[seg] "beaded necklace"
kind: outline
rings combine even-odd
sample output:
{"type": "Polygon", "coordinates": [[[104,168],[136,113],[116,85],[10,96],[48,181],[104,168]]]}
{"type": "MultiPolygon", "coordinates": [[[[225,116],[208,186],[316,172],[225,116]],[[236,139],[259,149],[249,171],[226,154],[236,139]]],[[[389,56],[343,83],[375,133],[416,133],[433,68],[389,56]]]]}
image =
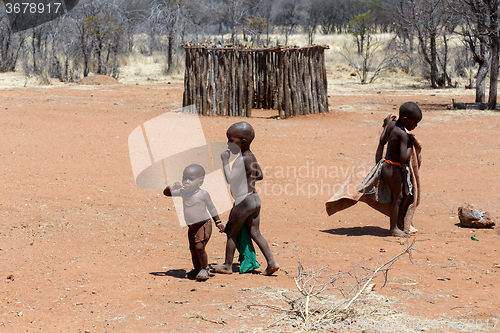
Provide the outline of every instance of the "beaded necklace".
{"type": "Polygon", "coordinates": [[[400,128],[401,129],[406,132],[405,126],[403,125],[398,125],[398,122],[396,122],[396,126],[400,128]]]}
{"type": "Polygon", "coordinates": [[[189,207],[193,206],[197,203],[198,199],[198,197],[199,189],[196,190],[192,193],[189,195],[188,194],[187,200],[184,200],[184,204],[189,207]],[[192,197],[194,195],[196,194],[196,199],[194,203],[192,204],[188,204],[187,201],[189,201],[192,197]]]}

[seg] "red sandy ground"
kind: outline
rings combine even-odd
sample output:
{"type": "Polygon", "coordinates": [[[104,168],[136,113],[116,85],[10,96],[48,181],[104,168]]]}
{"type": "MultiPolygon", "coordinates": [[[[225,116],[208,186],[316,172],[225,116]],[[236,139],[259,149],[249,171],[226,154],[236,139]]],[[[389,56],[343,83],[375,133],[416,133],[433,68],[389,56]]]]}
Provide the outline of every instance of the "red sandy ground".
{"type": "MultiPolygon", "coordinates": [[[[0,162],[3,185],[0,206],[0,332],[167,332],[178,331],[233,332],[274,331],[292,329],[286,326],[266,328],[283,314],[248,305],[256,303],[274,305],[272,294],[284,289],[296,290],[293,278],[297,272],[296,242],[303,264],[317,267],[326,264],[337,270],[345,270],[366,258],[390,259],[405,248],[393,238],[387,237],[389,219],[362,203],[328,218],[324,204],[333,193],[328,186],[310,198],[299,190],[289,195],[262,194],[262,230],[282,268],[276,276],[266,277],[255,274],[216,275],[204,283],[183,278],[184,272],[191,269],[186,233],[177,223],[172,201],[157,191],[141,189],[135,185],[130,165],[127,139],[132,130],[146,121],[181,106],[183,83],[175,82],[170,85],[63,86],[44,88],[4,88],[0,90],[0,162]]],[[[275,184],[342,184],[387,115],[407,100],[418,101],[424,112],[423,120],[414,133],[424,144],[421,173],[422,200],[414,219],[420,242],[411,263],[406,255],[392,267],[386,287],[381,289],[382,277],[376,279],[375,293],[392,297],[395,309],[421,319],[480,319],[491,327],[500,316],[499,263],[499,229],[473,230],[458,226],[457,207],[466,202],[473,203],[500,219],[500,113],[480,111],[448,111],[445,106],[454,98],[459,102],[473,102],[472,93],[461,90],[397,90],[383,87],[380,92],[355,84],[330,87],[330,113],[282,120],[270,119],[274,111],[254,110],[255,117],[247,120],[255,126],[256,136],[252,149],[266,173],[268,189],[275,184]],[[336,167],[339,172],[326,178],[306,173],[307,167],[336,167]],[[288,166],[295,166],[297,171],[285,177],[276,172],[288,166]]],[[[225,141],[225,130],[238,118],[206,117],[201,119],[207,141],[225,141]]],[[[215,232],[207,248],[211,264],[223,261],[225,237],[215,232]]],[[[264,265],[264,259],[258,250],[258,260],[264,265]]]]}

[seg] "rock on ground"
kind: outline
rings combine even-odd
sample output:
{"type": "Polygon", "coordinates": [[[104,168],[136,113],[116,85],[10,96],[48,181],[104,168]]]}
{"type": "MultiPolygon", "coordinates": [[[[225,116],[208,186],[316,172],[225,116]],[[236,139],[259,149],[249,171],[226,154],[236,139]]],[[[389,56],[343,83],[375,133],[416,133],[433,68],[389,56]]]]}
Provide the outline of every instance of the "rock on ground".
{"type": "Polygon", "coordinates": [[[466,203],[459,207],[458,211],[458,215],[460,220],[461,225],[466,227],[483,228],[489,228],[495,226],[495,220],[493,216],[489,213],[481,209],[476,209],[471,203],[466,203]]]}

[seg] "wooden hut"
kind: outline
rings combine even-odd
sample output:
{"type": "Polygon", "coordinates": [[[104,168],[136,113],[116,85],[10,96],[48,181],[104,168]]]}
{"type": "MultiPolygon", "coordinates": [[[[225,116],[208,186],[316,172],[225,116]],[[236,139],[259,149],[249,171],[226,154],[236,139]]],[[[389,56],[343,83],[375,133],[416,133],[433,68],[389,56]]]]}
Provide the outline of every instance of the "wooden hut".
{"type": "Polygon", "coordinates": [[[204,45],[183,44],[186,53],[183,106],[195,105],[200,115],[251,116],[252,108],[274,109],[278,111],[278,116],[282,118],[293,116],[328,112],[327,83],[324,54],[325,46],[255,48],[214,46],[216,44],[204,45]]]}

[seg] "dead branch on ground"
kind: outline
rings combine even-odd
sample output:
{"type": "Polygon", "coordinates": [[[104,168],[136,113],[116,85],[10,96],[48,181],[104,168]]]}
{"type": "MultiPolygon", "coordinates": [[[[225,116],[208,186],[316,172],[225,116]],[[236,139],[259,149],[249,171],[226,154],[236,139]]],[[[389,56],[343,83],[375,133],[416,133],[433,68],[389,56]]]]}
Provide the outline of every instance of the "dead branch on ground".
{"type": "MultiPolygon", "coordinates": [[[[298,272],[294,280],[300,294],[297,298],[290,301],[291,310],[281,309],[285,316],[272,324],[274,325],[283,320],[293,321],[295,325],[302,328],[321,327],[327,324],[331,325],[342,322],[348,319],[355,319],[356,314],[355,303],[361,301],[363,295],[367,294],[369,286],[373,286],[372,280],[381,272],[384,276],[383,287],[387,284],[389,270],[403,255],[408,254],[412,263],[412,252],[417,243],[416,238],[411,239],[407,236],[407,245],[404,250],[389,260],[375,263],[375,269],[368,268],[366,264],[373,259],[364,260],[346,271],[334,271],[327,264],[317,269],[311,266],[304,267],[296,244],[298,260],[298,272]]],[[[273,310],[280,309],[273,306],[273,310]]]]}

